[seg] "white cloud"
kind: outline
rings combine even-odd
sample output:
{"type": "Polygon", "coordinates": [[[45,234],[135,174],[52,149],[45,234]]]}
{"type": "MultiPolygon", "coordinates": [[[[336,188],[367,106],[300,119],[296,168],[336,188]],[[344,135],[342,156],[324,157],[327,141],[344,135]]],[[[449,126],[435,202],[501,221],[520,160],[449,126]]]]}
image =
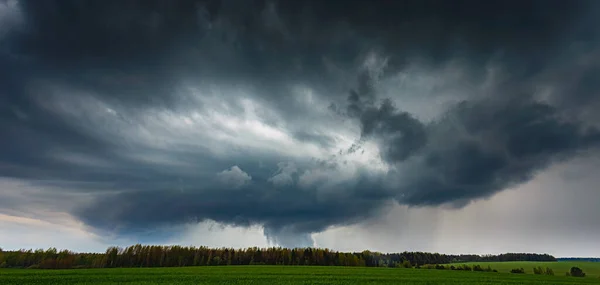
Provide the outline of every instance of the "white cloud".
{"type": "Polygon", "coordinates": [[[217,175],[218,180],[224,185],[234,188],[239,188],[245,185],[251,181],[252,177],[242,170],[236,165],[230,168],[219,173],[217,175]]]}
{"type": "Polygon", "coordinates": [[[169,244],[176,244],[198,246],[243,248],[258,246],[256,247],[265,247],[270,246],[263,233],[263,228],[259,226],[243,227],[239,227],[227,225],[223,225],[212,221],[207,221],[200,223],[187,225],[184,231],[175,238],[164,243],[169,244]]]}

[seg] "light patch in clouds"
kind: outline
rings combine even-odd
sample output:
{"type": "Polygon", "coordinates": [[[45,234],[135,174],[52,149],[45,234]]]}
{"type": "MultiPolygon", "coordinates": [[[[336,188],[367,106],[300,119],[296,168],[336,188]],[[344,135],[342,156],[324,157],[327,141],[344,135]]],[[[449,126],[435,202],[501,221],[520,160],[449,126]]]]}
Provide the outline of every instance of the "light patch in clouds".
{"type": "Polygon", "coordinates": [[[247,227],[240,227],[224,225],[208,220],[197,224],[188,224],[185,228],[178,236],[165,242],[167,244],[175,244],[199,246],[205,246],[218,248],[223,247],[241,248],[254,247],[264,247],[273,246],[273,244],[269,244],[263,232],[263,227],[254,225],[247,227]]]}
{"type": "Polygon", "coordinates": [[[62,220],[62,215],[82,203],[89,202],[90,197],[84,192],[75,191],[77,185],[72,185],[72,188],[68,189],[62,187],[49,185],[44,183],[53,181],[29,181],[25,180],[0,177],[0,208],[3,214],[41,219],[49,222],[62,220]]]}
{"type": "Polygon", "coordinates": [[[363,64],[363,68],[367,70],[371,78],[378,80],[384,73],[386,67],[387,67],[389,59],[388,57],[384,57],[377,53],[373,51],[366,54],[363,64]]]}
{"type": "Polygon", "coordinates": [[[17,28],[21,24],[22,20],[22,14],[19,5],[19,1],[15,0],[6,0],[4,1],[0,1],[0,40],[2,40],[5,34],[12,29],[17,28]]]}
{"type": "Polygon", "coordinates": [[[401,71],[393,74],[379,80],[375,88],[377,93],[383,98],[390,98],[399,109],[412,114],[421,121],[428,122],[435,120],[457,102],[485,94],[490,91],[485,89],[485,85],[497,86],[486,81],[497,79],[498,75],[491,70],[484,81],[467,72],[467,68],[461,61],[451,61],[440,66],[432,66],[415,61],[410,63],[401,71]]]}
{"type": "Polygon", "coordinates": [[[53,222],[38,219],[7,215],[0,213],[0,244],[3,250],[7,250],[47,248],[53,247],[81,252],[104,252],[109,245],[119,245],[126,244],[131,241],[122,240],[118,243],[114,240],[107,241],[99,236],[89,232],[79,223],[71,218],[62,220],[63,223],[53,222]]]}
{"type": "Polygon", "coordinates": [[[292,177],[298,170],[294,162],[281,162],[277,164],[278,170],[273,176],[268,179],[268,181],[279,187],[284,186],[289,186],[294,184],[294,178],[292,177]]]}
{"type": "Polygon", "coordinates": [[[55,150],[51,152],[50,158],[72,164],[77,165],[84,167],[99,167],[106,168],[114,166],[108,161],[98,157],[86,154],[73,152],[69,152],[64,150],[55,150]]]}
{"type": "Polygon", "coordinates": [[[221,172],[217,174],[218,180],[224,185],[234,188],[239,188],[247,184],[252,180],[251,176],[242,170],[236,165],[228,169],[221,172]]]}
{"type": "MultiPolygon", "coordinates": [[[[289,130],[266,123],[262,117],[269,112],[240,91],[232,90],[222,90],[214,85],[210,91],[202,92],[193,88],[186,89],[182,101],[188,104],[185,108],[175,109],[156,107],[133,110],[101,99],[96,95],[62,88],[44,83],[36,83],[37,89],[43,88],[53,96],[38,97],[37,103],[47,110],[65,118],[68,123],[81,131],[94,136],[98,140],[135,150],[135,146],[152,148],[157,150],[170,151],[174,149],[188,149],[202,152],[208,151],[214,155],[222,157],[230,156],[235,153],[250,150],[255,150],[293,157],[312,158],[323,158],[336,150],[326,149],[311,142],[301,142],[290,136],[289,130]],[[223,98],[216,95],[220,92],[228,92],[238,95],[223,98]]],[[[128,151],[127,155],[135,155],[128,151]]],[[[335,137],[335,133],[329,135],[335,137]]]]}

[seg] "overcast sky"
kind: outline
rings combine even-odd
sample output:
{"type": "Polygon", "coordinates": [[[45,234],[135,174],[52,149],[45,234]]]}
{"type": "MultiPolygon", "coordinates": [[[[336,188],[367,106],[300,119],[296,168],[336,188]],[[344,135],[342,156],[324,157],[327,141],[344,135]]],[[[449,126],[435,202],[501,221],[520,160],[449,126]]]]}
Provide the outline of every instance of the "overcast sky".
{"type": "Polygon", "coordinates": [[[373,250],[391,252],[410,250],[462,253],[538,252],[564,256],[600,256],[597,238],[600,234],[600,129],[600,2],[594,0],[458,1],[248,1],[76,0],[52,1],[0,0],[0,247],[5,249],[58,247],[81,251],[103,251],[107,246],[140,243],[241,247],[254,246],[316,246],[348,251],[373,250]]]}

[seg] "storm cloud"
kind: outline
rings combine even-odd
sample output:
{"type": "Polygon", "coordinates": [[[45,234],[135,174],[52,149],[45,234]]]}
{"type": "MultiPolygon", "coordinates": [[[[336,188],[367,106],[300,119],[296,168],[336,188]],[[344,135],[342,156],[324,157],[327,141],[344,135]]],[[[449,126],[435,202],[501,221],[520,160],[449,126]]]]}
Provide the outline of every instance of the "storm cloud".
{"type": "MultiPolygon", "coordinates": [[[[596,153],[600,142],[597,80],[600,63],[598,39],[599,5],[594,1],[107,1],[10,1],[0,3],[0,176],[44,188],[45,208],[64,210],[96,231],[136,237],[164,228],[207,220],[238,226],[262,225],[271,242],[285,246],[312,245],[310,235],[333,226],[354,224],[379,214],[395,203],[413,206],[462,206],[531,180],[550,166],[585,153],[596,153]]],[[[39,203],[9,190],[0,193],[0,212],[38,213],[39,203]]]]}

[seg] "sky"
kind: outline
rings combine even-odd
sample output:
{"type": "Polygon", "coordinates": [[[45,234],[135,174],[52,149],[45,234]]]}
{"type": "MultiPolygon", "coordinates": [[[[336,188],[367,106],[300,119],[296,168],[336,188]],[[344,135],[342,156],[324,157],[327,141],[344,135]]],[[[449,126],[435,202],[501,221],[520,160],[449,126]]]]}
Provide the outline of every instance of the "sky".
{"type": "Polygon", "coordinates": [[[596,238],[600,233],[600,178],[597,174],[600,164],[600,34],[600,2],[593,0],[458,1],[413,0],[391,1],[289,1],[211,0],[205,1],[117,0],[0,0],[0,248],[7,249],[58,247],[79,251],[103,251],[110,245],[169,244],[222,247],[276,246],[293,247],[315,246],[347,251],[375,250],[385,252],[417,251],[487,254],[510,252],[534,252],[565,256],[600,256],[596,238]]]}

